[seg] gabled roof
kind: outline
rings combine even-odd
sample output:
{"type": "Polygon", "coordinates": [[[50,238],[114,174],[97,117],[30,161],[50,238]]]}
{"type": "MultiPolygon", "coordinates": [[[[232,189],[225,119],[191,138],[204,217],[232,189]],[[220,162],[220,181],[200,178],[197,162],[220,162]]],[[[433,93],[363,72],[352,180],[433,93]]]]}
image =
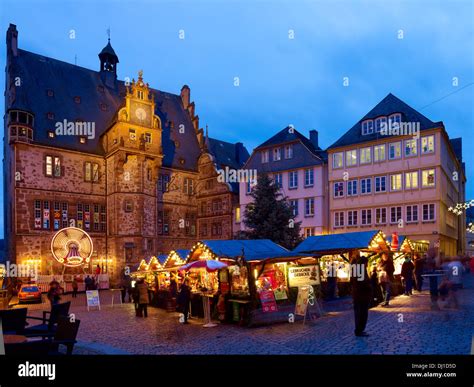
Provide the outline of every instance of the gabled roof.
{"type": "Polygon", "coordinates": [[[369,230],[371,231],[355,232],[323,235],[317,236],[312,236],[307,238],[296,247],[293,251],[297,253],[312,253],[344,251],[355,249],[365,249],[369,246],[371,242],[380,231],[378,230],[369,230]]]}
{"type": "Polygon", "coordinates": [[[318,151],[322,151],[323,150],[319,147],[316,148],[310,140],[294,128],[287,126],[272,137],[261,144],[254,149],[258,150],[262,148],[278,145],[295,141],[299,141],[303,143],[310,151],[316,155],[318,151]]]}
{"type": "Polygon", "coordinates": [[[207,144],[209,152],[215,157],[218,167],[222,167],[227,166],[234,169],[240,169],[245,163],[249,157],[249,153],[243,144],[239,142],[237,143],[231,143],[212,138],[208,138],[207,144]]]}
{"type": "Polygon", "coordinates": [[[380,116],[388,116],[394,113],[402,113],[402,122],[419,122],[420,126],[420,130],[432,129],[443,125],[442,122],[434,122],[423,115],[392,94],[390,93],[381,101],[340,138],[327,149],[329,149],[376,140],[383,137],[378,133],[374,133],[366,135],[362,135],[362,131],[361,122],[370,119],[374,119],[380,116]]]}
{"type": "MultiPolygon", "coordinates": [[[[123,81],[117,80],[114,88],[106,86],[99,72],[19,49],[17,57],[13,56],[9,75],[13,77],[20,76],[25,87],[16,87],[13,99],[6,109],[18,109],[28,111],[35,115],[34,143],[99,155],[104,155],[100,137],[115,119],[118,111],[125,103],[126,88],[123,81]],[[49,139],[47,131],[55,131],[55,123],[64,120],[73,121],[79,120],[95,123],[95,138],[87,140],[86,144],[81,144],[76,136],[57,136],[49,139]],[[54,120],[47,119],[48,111],[54,114],[54,120]],[[48,98],[47,93],[49,89],[54,92],[54,96],[48,98]],[[76,96],[82,97],[80,103],[73,101],[76,96]],[[101,104],[105,104],[106,110],[101,110],[101,104]]],[[[155,114],[159,116],[163,125],[162,144],[164,154],[163,166],[179,169],[196,170],[200,149],[191,118],[183,106],[180,96],[154,89],[149,90],[154,94],[156,105],[155,114]],[[182,124],[188,129],[183,133],[179,133],[177,129],[182,124]],[[175,140],[179,140],[179,147],[175,146],[175,140]],[[180,159],[184,159],[185,163],[181,164],[180,159]]]]}
{"type": "Polygon", "coordinates": [[[201,243],[205,245],[216,255],[221,258],[236,259],[243,255],[244,261],[262,261],[271,258],[297,258],[302,256],[290,251],[275,243],[268,239],[259,239],[257,240],[202,240],[201,243]]]}
{"type": "Polygon", "coordinates": [[[190,252],[192,250],[188,249],[178,249],[176,250],[172,250],[183,260],[185,260],[190,252]]]}
{"type": "Polygon", "coordinates": [[[280,131],[268,140],[256,147],[245,165],[245,168],[252,169],[257,169],[258,172],[263,172],[267,173],[300,168],[324,164],[327,160],[327,153],[319,147],[315,147],[310,140],[295,129],[288,126],[280,131]],[[268,163],[262,164],[259,156],[260,150],[274,146],[286,144],[287,143],[293,143],[293,157],[290,159],[285,159],[283,153],[280,161],[272,161],[272,154],[268,163]]]}

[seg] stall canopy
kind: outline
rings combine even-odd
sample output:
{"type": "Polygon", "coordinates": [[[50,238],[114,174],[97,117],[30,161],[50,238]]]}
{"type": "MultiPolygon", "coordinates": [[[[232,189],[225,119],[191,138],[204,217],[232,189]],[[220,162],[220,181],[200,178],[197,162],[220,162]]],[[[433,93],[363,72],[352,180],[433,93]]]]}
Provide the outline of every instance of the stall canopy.
{"type": "Polygon", "coordinates": [[[166,269],[178,269],[176,268],[185,264],[188,258],[188,256],[191,250],[185,249],[177,249],[175,250],[171,250],[166,259],[163,266],[166,269]]]}
{"type": "Polygon", "coordinates": [[[212,255],[221,259],[236,260],[241,258],[248,262],[260,262],[269,259],[278,259],[299,258],[307,255],[292,252],[273,242],[267,239],[259,239],[257,240],[204,240],[197,243],[191,251],[189,260],[193,260],[196,256],[200,256],[203,250],[208,251],[212,255]]]}
{"type": "Polygon", "coordinates": [[[153,256],[141,260],[138,264],[132,266],[131,271],[134,272],[145,272],[162,269],[162,265],[160,261],[157,257],[153,256]]]}
{"type": "MultiPolygon", "coordinates": [[[[413,242],[407,237],[399,234],[398,239],[398,248],[394,251],[399,252],[410,252],[414,251],[414,247],[413,242]]],[[[386,241],[387,239],[387,242],[391,247],[392,243],[392,238],[391,236],[387,236],[386,241]]]]}
{"type": "Polygon", "coordinates": [[[304,253],[317,255],[334,254],[340,254],[352,250],[370,250],[374,251],[379,250],[389,250],[389,247],[381,231],[377,230],[371,230],[369,231],[357,232],[311,236],[307,238],[296,247],[293,251],[296,253],[304,253]]]}

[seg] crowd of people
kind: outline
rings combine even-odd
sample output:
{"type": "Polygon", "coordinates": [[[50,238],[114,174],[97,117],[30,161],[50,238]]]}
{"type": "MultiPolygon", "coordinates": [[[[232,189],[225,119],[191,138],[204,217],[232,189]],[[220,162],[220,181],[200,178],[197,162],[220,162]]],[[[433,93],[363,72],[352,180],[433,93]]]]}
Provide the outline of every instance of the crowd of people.
{"type": "MultiPolygon", "coordinates": [[[[463,286],[463,274],[468,270],[473,270],[473,258],[470,263],[471,269],[467,267],[467,261],[460,256],[450,257],[437,256],[435,250],[430,250],[423,256],[416,252],[412,256],[407,253],[401,266],[400,277],[403,290],[402,296],[409,297],[413,295],[413,291],[422,292],[425,277],[429,282],[431,310],[440,310],[439,299],[445,301],[444,308],[459,308],[457,293],[463,286]]],[[[380,259],[369,268],[369,262],[367,257],[354,253],[351,259],[351,265],[357,265],[363,267],[359,272],[368,274],[360,277],[352,276],[351,283],[355,321],[355,336],[369,336],[365,331],[369,308],[379,305],[383,307],[389,307],[395,280],[395,268],[392,255],[388,253],[382,253],[380,259]]]]}

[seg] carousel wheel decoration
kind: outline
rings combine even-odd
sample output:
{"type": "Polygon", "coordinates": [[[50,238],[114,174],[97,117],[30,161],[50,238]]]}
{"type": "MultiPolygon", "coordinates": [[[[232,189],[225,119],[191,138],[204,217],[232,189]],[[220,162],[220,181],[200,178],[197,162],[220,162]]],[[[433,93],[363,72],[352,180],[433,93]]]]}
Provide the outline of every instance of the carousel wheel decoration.
{"type": "Polygon", "coordinates": [[[84,230],[74,227],[70,227],[59,230],[53,237],[51,243],[51,250],[54,258],[60,263],[69,267],[76,267],[84,264],[88,264],[92,255],[93,249],[93,242],[89,235],[84,230]]]}

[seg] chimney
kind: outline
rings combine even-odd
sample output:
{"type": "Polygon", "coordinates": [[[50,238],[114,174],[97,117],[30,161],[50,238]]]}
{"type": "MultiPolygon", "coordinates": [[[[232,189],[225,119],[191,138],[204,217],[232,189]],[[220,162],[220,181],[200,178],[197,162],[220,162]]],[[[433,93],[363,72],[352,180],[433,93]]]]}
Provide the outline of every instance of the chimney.
{"type": "Polygon", "coordinates": [[[190,90],[189,86],[185,85],[184,85],[181,90],[181,92],[180,94],[184,109],[187,109],[190,103],[190,90]]]}
{"type": "Polygon", "coordinates": [[[316,149],[319,147],[318,142],[318,131],[313,129],[314,130],[310,130],[309,135],[310,133],[310,140],[313,145],[316,149]]]}
{"type": "Polygon", "coordinates": [[[246,160],[243,160],[244,150],[244,146],[242,142],[237,142],[235,145],[235,158],[238,164],[241,165],[246,160]]]}
{"type": "Polygon", "coordinates": [[[12,24],[10,24],[8,29],[6,38],[7,50],[8,55],[10,55],[17,56],[18,52],[18,32],[16,28],[16,25],[12,24]]]}

